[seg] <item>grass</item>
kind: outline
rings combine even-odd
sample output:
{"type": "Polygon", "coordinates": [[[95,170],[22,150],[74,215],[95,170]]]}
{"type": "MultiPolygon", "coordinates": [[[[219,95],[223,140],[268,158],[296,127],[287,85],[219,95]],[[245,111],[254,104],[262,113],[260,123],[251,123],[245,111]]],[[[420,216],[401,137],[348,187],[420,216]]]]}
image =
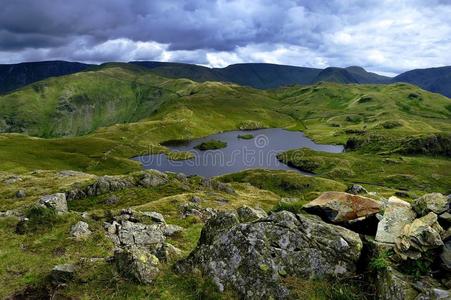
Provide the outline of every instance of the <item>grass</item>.
{"type": "Polygon", "coordinates": [[[221,149],[227,147],[227,143],[219,140],[211,140],[209,141],[200,143],[200,144],[195,146],[194,148],[202,151],[211,150],[221,149]]]}
{"type": "Polygon", "coordinates": [[[192,159],[196,156],[191,152],[187,151],[173,151],[166,154],[166,155],[169,160],[175,160],[175,161],[192,159]]]}

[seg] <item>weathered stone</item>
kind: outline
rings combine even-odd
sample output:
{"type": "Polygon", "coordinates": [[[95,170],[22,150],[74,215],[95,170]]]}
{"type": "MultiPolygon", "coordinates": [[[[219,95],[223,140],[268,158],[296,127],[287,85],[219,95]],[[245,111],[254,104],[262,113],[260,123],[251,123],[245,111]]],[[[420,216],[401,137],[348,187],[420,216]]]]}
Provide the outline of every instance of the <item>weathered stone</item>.
{"type": "Polygon", "coordinates": [[[439,219],[446,222],[451,223],[451,213],[447,212],[445,212],[439,215],[439,219]]]}
{"type": "Polygon", "coordinates": [[[66,197],[64,193],[55,193],[57,194],[48,195],[41,197],[39,201],[39,204],[46,207],[55,209],[55,211],[60,212],[67,212],[68,210],[67,204],[66,197]]]}
{"type": "Polygon", "coordinates": [[[379,222],[375,239],[380,242],[389,243],[395,243],[396,238],[400,236],[403,230],[404,226],[410,223],[415,219],[416,215],[411,206],[408,202],[404,201],[393,196],[389,198],[384,213],[382,220],[379,222]]]}
{"type": "Polygon", "coordinates": [[[183,228],[179,226],[171,224],[167,224],[163,230],[163,234],[166,236],[172,236],[177,234],[183,231],[183,228]]]}
{"type": "Polygon", "coordinates": [[[359,194],[366,194],[369,192],[362,186],[357,184],[353,184],[347,188],[346,192],[352,194],[356,195],[359,194]]]}
{"type": "Polygon", "coordinates": [[[136,247],[130,247],[130,248],[118,250],[115,251],[114,258],[115,264],[119,273],[126,278],[130,279],[137,282],[141,284],[150,284],[155,278],[159,272],[159,261],[157,257],[146,250],[142,248],[136,247]]]}
{"type": "Polygon", "coordinates": [[[23,198],[26,197],[26,193],[25,190],[21,190],[23,189],[19,190],[18,190],[15,195],[15,197],[21,199],[19,198],[23,198]]]}
{"type": "Polygon", "coordinates": [[[440,214],[444,212],[448,209],[448,201],[447,197],[439,193],[429,193],[431,194],[426,194],[419,198],[414,201],[413,207],[420,216],[424,216],[430,212],[432,212],[436,214],[440,214]]]}
{"type": "Polygon", "coordinates": [[[88,237],[92,233],[89,229],[89,225],[86,222],[80,221],[79,222],[72,226],[71,229],[70,233],[72,237],[76,238],[78,240],[84,239],[88,237]]]}
{"type": "Polygon", "coordinates": [[[248,206],[243,206],[239,208],[238,207],[237,211],[240,222],[250,222],[263,218],[267,217],[267,214],[263,209],[259,208],[252,208],[248,206]]]}
{"type": "Polygon", "coordinates": [[[112,195],[105,200],[105,204],[110,205],[114,205],[118,203],[120,199],[116,195],[112,195]]]}
{"type": "Polygon", "coordinates": [[[451,239],[445,243],[441,253],[440,256],[442,263],[443,269],[447,270],[447,271],[451,272],[451,239]]]}
{"type": "Polygon", "coordinates": [[[128,221],[123,221],[118,229],[117,235],[122,246],[140,246],[145,247],[151,249],[157,248],[161,246],[165,239],[163,231],[165,226],[158,224],[147,225],[128,221]]]}
{"type": "Polygon", "coordinates": [[[423,252],[443,246],[443,243],[440,236],[444,231],[438,223],[436,214],[431,212],[423,217],[416,219],[411,223],[404,226],[402,234],[396,239],[395,244],[396,245],[395,250],[400,257],[404,259],[410,258],[411,259],[419,259],[422,255],[423,252]]]}
{"type": "Polygon", "coordinates": [[[63,284],[68,282],[72,280],[75,276],[75,266],[71,264],[61,264],[63,265],[58,265],[53,268],[50,275],[53,283],[56,284],[63,284]]]}
{"type": "Polygon", "coordinates": [[[143,212],[142,214],[145,216],[149,217],[152,221],[160,223],[165,223],[165,219],[164,219],[163,215],[157,212],[143,212]]]}
{"type": "Polygon", "coordinates": [[[351,275],[356,271],[356,264],[359,259],[362,245],[359,235],[345,228],[325,223],[315,216],[307,215],[296,215],[286,211],[270,214],[267,218],[260,219],[251,223],[239,223],[236,215],[232,213],[219,213],[208,221],[204,227],[198,245],[188,258],[178,264],[177,269],[182,272],[186,272],[198,269],[206,276],[210,277],[222,292],[226,288],[238,291],[240,298],[253,299],[286,299],[289,295],[289,290],[283,285],[281,278],[285,276],[297,276],[303,278],[318,278],[341,277],[351,275]]]}
{"type": "Polygon", "coordinates": [[[158,249],[157,249],[155,254],[159,259],[159,260],[167,262],[169,261],[173,261],[181,257],[182,255],[182,251],[176,247],[169,243],[164,243],[163,246],[158,249]]]}
{"type": "Polygon", "coordinates": [[[193,216],[197,217],[203,221],[205,221],[216,214],[216,210],[211,208],[203,208],[199,205],[197,203],[193,203],[189,202],[191,203],[186,203],[181,206],[181,214],[183,218],[185,218],[189,216],[193,216]]]}
{"type": "Polygon", "coordinates": [[[307,211],[318,215],[333,223],[341,223],[363,217],[373,215],[379,212],[381,207],[381,203],[370,198],[341,192],[325,192],[319,197],[303,206],[303,208],[307,211]]]}
{"type": "Polygon", "coordinates": [[[415,300],[419,293],[413,286],[409,279],[404,275],[391,267],[386,268],[388,269],[378,272],[376,280],[377,299],[386,300],[415,300]]]}

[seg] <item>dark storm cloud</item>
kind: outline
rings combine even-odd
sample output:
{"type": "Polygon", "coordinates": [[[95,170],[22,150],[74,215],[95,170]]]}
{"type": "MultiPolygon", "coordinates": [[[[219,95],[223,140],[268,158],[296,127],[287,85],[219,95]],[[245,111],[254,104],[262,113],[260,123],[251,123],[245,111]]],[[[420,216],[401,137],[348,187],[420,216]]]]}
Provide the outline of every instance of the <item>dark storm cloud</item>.
{"type": "Polygon", "coordinates": [[[394,72],[417,66],[442,64],[451,57],[451,25],[449,19],[451,8],[449,1],[439,0],[337,0],[328,1],[306,0],[148,0],[2,0],[0,12],[0,62],[41,59],[67,59],[97,62],[108,60],[154,59],[163,60],[174,60],[216,65],[247,61],[260,61],[301,65],[312,65],[320,67],[331,65],[343,66],[357,64],[375,70],[394,72]]]}

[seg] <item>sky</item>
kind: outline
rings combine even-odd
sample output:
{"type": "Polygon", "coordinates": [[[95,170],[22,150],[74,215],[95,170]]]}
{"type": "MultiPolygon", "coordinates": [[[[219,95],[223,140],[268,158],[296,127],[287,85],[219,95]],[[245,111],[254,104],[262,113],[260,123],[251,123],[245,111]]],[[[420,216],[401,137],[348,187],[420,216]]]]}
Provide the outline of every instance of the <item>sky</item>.
{"type": "Polygon", "coordinates": [[[0,0],[0,63],[15,63],[27,61],[64,60],[97,63],[112,61],[152,60],[193,63],[213,67],[223,67],[236,63],[261,62],[320,68],[331,66],[343,67],[357,65],[381,74],[392,75],[411,69],[451,65],[451,0],[235,0],[12,0],[0,0]]]}

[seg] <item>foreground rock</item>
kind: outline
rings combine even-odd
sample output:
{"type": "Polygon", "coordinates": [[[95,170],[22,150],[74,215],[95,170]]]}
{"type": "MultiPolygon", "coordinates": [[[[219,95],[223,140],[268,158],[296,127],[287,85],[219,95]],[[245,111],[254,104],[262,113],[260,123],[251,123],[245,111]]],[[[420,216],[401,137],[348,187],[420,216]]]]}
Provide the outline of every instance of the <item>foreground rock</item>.
{"type": "Polygon", "coordinates": [[[410,258],[411,259],[417,259],[421,258],[422,254],[427,251],[433,249],[443,246],[443,242],[441,239],[441,235],[444,231],[437,221],[437,215],[431,212],[423,217],[416,219],[410,224],[405,225],[402,232],[396,240],[396,244],[395,251],[404,259],[410,258]]]}
{"type": "Polygon", "coordinates": [[[198,268],[204,275],[209,276],[222,292],[226,288],[236,290],[241,297],[250,299],[267,298],[283,299],[289,296],[289,290],[281,283],[281,279],[286,276],[297,276],[303,278],[342,278],[354,274],[362,246],[362,242],[357,234],[345,228],[325,223],[316,216],[302,215],[296,215],[286,211],[282,211],[250,223],[239,223],[237,214],[220,212],[206,223],[197,247],[188,258],[177,264],[177,269],[182,272],[188,272],[198,268]]]}
{"type": "Polygon", "coordinates": [[[159,272],[159,261],[157,257],[144,249],[134,246],[127,249],[119,249],[115,251],[114,261],[118,270],[124,277],[132,280],[142,284],[150,284],[155,278],[159,272]]]}
{"type": "Polygon", "coordinates": [[[114,260],[117,269],[122,276],[142,284],[147,284],[151,283],[158,273],[160,265],[160,261],[168,262],[176,259],[182,254],[181,250],[166,242],[166,237],[174,235],[182,231],[181,227],[171,224],[166,224],[162,215],[155,212],[138,212],[130,209],[122,210],[121,215],[114,217],[113,223],[106,223],[105,226],[108,235],[116,245],[114,260]],[[148,224],[142,223],[144,220],[154,222],[153,224],[148,224]]]}
{"type": "Polygon", "coordinates": [[[381,203],[370,198],[351,194],[342,192],[325,192],[319,197],[305,205],[302,207],[307,211],[316,214],[333,223],[341,223],[373,215],[379,212],[381,208],[381,203]]]}
{"type": "Polygon", "coordinates": [[[448,201],[447,197],[439,193],[430,193],[423,196],[415,200],[413,206],[418,215],[423,216],[431,212],[438,214],[444,213],[448,208],[448,201]]]}
{"type": "Polygon", "coordinates": [[[415,219],[416,215],[409,203],[398,198],[393,196],[389,198],[386,206],[382,220],[379,222],[375,239],[379,242],[390,243],[395,243],[395,241],[401,234],[404,228],[404,226],[410,223],[415,219]]]}
{"type": "Polygon", "coordinates": [[[60,212],[67,212],[68,208],[66,199],[66,195],[63,193],[57,193],[50,195],[46,195],[40,198],[39,203],[42,206],[55,209],[55,211],[60,212]]]}

